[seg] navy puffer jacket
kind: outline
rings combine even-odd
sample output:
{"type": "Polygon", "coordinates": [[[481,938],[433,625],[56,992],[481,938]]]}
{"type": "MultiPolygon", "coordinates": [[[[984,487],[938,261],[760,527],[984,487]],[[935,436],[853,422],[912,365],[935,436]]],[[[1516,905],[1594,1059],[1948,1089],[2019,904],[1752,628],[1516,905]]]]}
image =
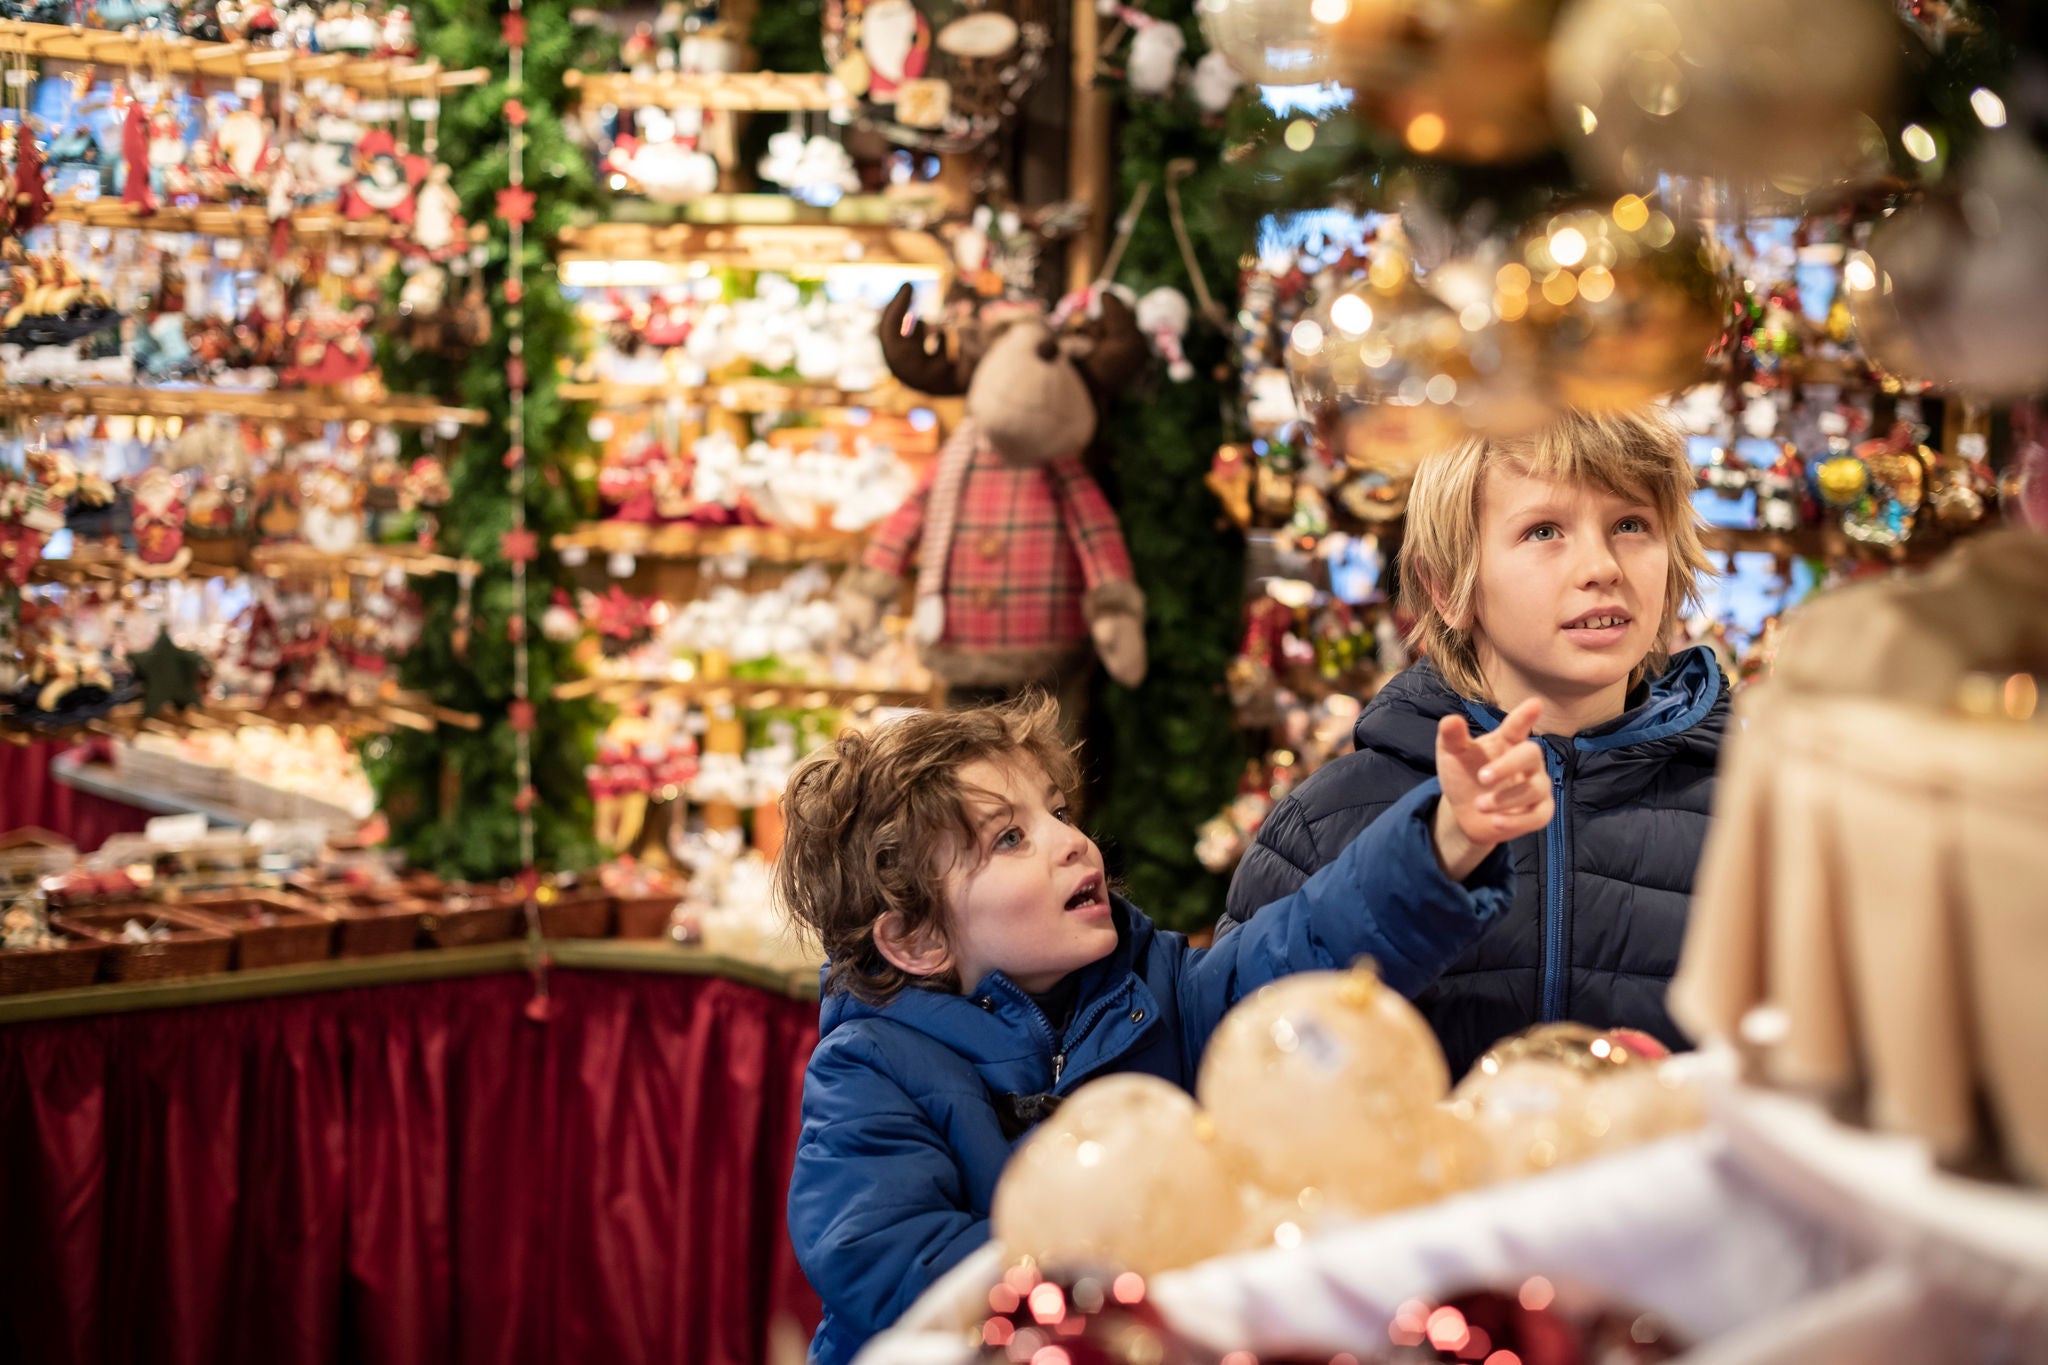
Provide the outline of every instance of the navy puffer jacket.
{"type": "MultiPolygon", "coordinates": [[[[1547,829],[1510,845],[1516,877],[1513,907],[1433,983],[1411,996],[1435,1028],[1456,1076],[1493,1043],[1539,1022],[1568,1019],[1596,1026],[1641,1028],[1674,1048],[1687,1045],[1663,1003],[1683,938],[1694,873],[1708,827],[1717,758],[1728,710],[1727,687],[1710,650],[1682,651],[1621,718],[1572,738],[1542,737],[1558,810],[1547,829]]],[[[1223,932],[1294,889],[1414,786],[1435,776],[1435,729],[1443,715],[1463,711],[1479,733],[1498,726],[1502,712],[1454,693],[1426,661],[1394,677],[1363,712],[1354,730],[1357,751],[1327,764],[1275,808],[1240,866],[1229,891],[1223,932]]]]}

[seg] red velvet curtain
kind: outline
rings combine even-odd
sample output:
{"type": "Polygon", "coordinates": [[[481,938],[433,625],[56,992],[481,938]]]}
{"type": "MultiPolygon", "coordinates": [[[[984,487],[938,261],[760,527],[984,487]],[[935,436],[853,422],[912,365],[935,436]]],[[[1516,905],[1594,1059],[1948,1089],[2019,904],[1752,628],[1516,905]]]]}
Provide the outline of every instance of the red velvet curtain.
{"type": "Polygon", "coordinates": [[[42,827],[62,836],[87,853],[94,851],[113,833],[140,832],[151,813],[62,785],[52,779],[49,770],[51,760],[71,746],[64,742],[38,741],[20,745],[0,742],[0,833],[28,826],[42,827]]]}
{"type": "Polygon", "coordinates": [[[382,1365],[538,1365],[543,1362],[763,1362],[807,1341],[819,1311],[787,1245],[783,1202],[797,1134],[803,1066],[816,1039],[816,1006],[718,978],[557,970],[546,1022],[530,1019],[531,980],[501,975],[0,1028],[0,1360],[47,1365],[378,1362],[382,1365]]]}

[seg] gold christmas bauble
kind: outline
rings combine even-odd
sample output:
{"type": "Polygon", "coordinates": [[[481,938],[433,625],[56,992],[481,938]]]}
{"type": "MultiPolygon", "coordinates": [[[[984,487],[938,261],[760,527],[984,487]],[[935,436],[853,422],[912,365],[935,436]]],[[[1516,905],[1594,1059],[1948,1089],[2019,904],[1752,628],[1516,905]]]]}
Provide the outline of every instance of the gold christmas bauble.
{"type": "Polygon", "coordinates": [[[1711,178],[1798,193],[1868,170],[1868,139],[1886,110],[1898,54],[1896,19],[1885,0],[1570,0],[1557,25],[1550,47],[1551,107],[1568,152],[1588,177],[1617,189],[1646,189],[1664,175],[1711,178]]]}
{"type": "Polygon", "coordinates": [[[1368,1214],[1436,1198],[1448,1186],[1432,1141],[1430,1110],[1448,1088],[1448,1070],[1434,1033],[1418,1011],[1367,967],[1345,972],[1313,972],[1293,976],[1253,994],[1223,1019],[1204,1054],[1196,1091],[1220,1138],[1235,1152],[1255,1181],[1285,1200],[1314,1189],[1333,1206],[1368,1214]]]}
{"type": "Polygon", "coordinates": [[[1503,315],[1515,313],[1542,369],[1565,404],[1599,411],[1632,408],[1663,398],[1701,380],[1708,369],[1710,351],[1723,335],[1730,319],[1732,283],[1705,235],[1630,194],[1609,205],[1573,209],[1550,215],[1528,228],[1517,247],[1521,301],[1503,307],[1503,315]]]}
{"type": "Polygon", "coordinates": [[[1364,4],[1353,1],[1343,19],[1331,26],[1331,63],[1339,81],[1357,90],[1357,108],[1419,154],[1464,162],[1496,162],[1526,157],[1548,145],[1553,137],[1547,102],[1545,43],[1558,0],[1447,0],[1443,3],[1364,4]]]}
{"type": "Polygon", "coordinates": [[[1376,268],[1382,285],[1361,279],[1320,302],[1294,331],[1286,354],[1298,408],[1327,448],[1353,470],[1378,470],[1403,483],[1423,458],[1455,443],[1470,432],[1456,401],[1470,392],[1475,369],[1463,349],[1466,337],[1456,314],[1408,279],[1404,268],[1376,268]]]}
{"type": "Polygon", "coordinates": [[[1314,85],[1331,78],[1324,28],[1311,11],[1317,2],[1328,6],[1332,0],[1198,0],[1196,11],[1207,46],[1221,53],[1250,82],[1262,85],[1314,85]]]}
{"type": "Polygon", "coordinates": [[[1605,1033],[1575,1023],[1540,1026],[1489,1051],[1453,1092],[1447,1111],[1455,1121],[1469,1125],[1464,1152],[1479,1163],[1484,1179],[1505,1180],[1535,1174],[1697,1126],[1704,1115],[1698,1095],[1667,1070],[1663,1060],[1642,1055],[1625,1034],[1605,1033]]]}
{"type": "Polygon", "coordinates": [[[1148,1274],[1195,1263],[1230,1247],[1240,1234],[1242,1218],[1237,1187],[1214,1129],[1189,1096],[1173,1084],[1152,1076],[1126,1073],[1083,1085],[1017,1149],[999,1180],[991,1212],[993,1236],[1013,1254],[1035,1257],[1043,1267],[1126,1269],[1148,1274]]]}

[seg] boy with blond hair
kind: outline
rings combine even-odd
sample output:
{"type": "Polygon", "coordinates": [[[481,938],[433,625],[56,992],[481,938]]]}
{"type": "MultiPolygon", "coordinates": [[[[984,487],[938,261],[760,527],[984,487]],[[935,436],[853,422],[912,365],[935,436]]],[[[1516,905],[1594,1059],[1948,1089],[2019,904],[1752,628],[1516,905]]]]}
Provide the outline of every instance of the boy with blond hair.
{"type": "Polygon", "coordinates": [[[1513,908],[1493,922],[1465,921],[1466,947],[1441,973],[1408,992],[1435,1028],[1456,1076],[1497,1040],[1540,1022],[1563,1020],[1644,1030],[1672,1047],[1686,1044],[1663,1006],[1683,936],[1695,865],[1708,827],[1716,762],[1727,713],[1727,686],[1708,648],[1667,654],[1682,613],[1698,601],[1700,574],[1710,571],[1689,497],[1695,484],[1682,437],[1659,413],[1571,414],[1528,437],[1472,439],[1423,463],[1411,488],[1402,561],[1402,602],[1416,620],[1411,639],[1428,657],[1389,681],[1357,720],[1354,752],[1323,767],[1271,812],[1230,886],[1223,941],[1259,910],[1302,884],[1418,785],[1440,777],[1445,798],[1435,813],[1438,854],[1452,877],[1470,856],[1449,811],[1464,795],[1460,771],[1443,765],[1532,699],[1542,703],[1536,730],[1553,798],[1550,820],[1509,845],[1515,875],[1513,908]]]}

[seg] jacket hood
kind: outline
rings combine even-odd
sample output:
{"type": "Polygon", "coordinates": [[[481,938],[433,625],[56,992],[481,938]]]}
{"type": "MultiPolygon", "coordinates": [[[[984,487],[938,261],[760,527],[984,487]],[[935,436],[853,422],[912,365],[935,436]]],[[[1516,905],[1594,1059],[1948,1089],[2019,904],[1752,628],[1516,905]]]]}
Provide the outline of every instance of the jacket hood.
{"type": "MultiPolygon", "coordinates": [[[[1584,754],[1661,742],[1710,752],[1717,748],[1726,714],[1726,682],[1710,649],[1700,645],[1680,652],[1622,716],[1576,735],[1572,746],[1584,754]]],[[[1492,731],[1504,717],[1499,708],[1460,696],[1447,685],[1427,659],[1393,677],[1362,712],[1353,732],[1356,747],[1390,753],[1417,767],[1434,769],[1436,729],[1443,715],[1463,712],[1478,732],[1492,731]]]]}

